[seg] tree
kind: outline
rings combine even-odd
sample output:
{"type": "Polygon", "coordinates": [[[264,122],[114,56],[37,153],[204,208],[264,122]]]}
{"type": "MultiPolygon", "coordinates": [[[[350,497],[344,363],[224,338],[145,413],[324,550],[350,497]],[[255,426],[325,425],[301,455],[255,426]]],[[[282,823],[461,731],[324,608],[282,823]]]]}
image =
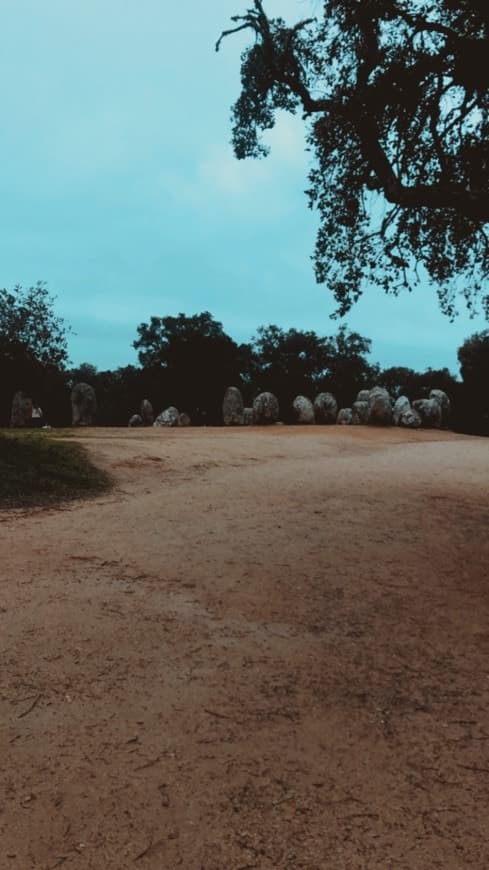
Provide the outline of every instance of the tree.
{"type": "Polygon", "coordinates": [[[411,400],[422,398],[428,398],[431,389],[440,389],[446,392],[452,400],[458,392],[458,383],[454,377],[447,368],[438,369],[436,370],[429,367],[422,373],[406,367],[391,367],[380,371],[378,381],[395,399],[404,394],[411,400]]]}
{"type": "Polygon", "coordinates": [[[139,338],[132,344],[138,352],[140,363],[151,374],[154,383],[160,377],[161,390],[156,407],[162,410],[165,403],[174,405],[190,414],[194,422],[217,422],[221,419],[222,398],[226,387],[233,384],[240,385],[239,347],[224,331],[221,323],[215,320],[208,311],[188,317],[182,312],[177,317],[151,318],[149,324],[143,322],[138,328],[139,338]]]}
{"type": "Polygon", "coordinates": [[[252,339],[252,348],[254,355],[256,368],[255,375],[255,393],[268,390],[276,394],[283,409],[289,408],[294,398],[298,395],[311,396],[317,389],[320,380],[326,370],[329,358],[326,345],[326,339],[318,337],[315,332],[292,329],[285,331],[274,324],[258,327],[256,336],[252,339]]]}
{"type": "Polygon", "coordinates": [[[466,431],[478,434],[489,435],[489,329],[469,336],[458,350],[458,354],[463,382],[460,401],[461,405],[459,415],[461,423],[460,428],[466,431]]]}
{"type": "MultiPolygon", "coordinates": [[[[474,306],[489,272],[489,94],[489,5],[481,0],[325,0],[320,16],[288,27],[281,18],[268,19],[261,0],[254,0],[252,7],[232,19],[236,24],[217,41],[233,32],[251,30],[255,42],[243,53],[241,69],[242,91],[233,109],[233,143],[237,158],[264,156],[267,152],[260,133],[274,126],[277,111],[302,112],[308,126],[308,141],[317,161],[310,175],[309,204],[319,210],[320,224],[315,253],[315,268],[318,282],[327,281],[338,304],[338,313],[344,315],[361,294],[363,282],[370,280],[395,293],[418,280],[413,265],[422,264],[437,286],[442,311],[452,318],[456,312],[457,287],[463,286],[462,294],[469,309],[474,306]]],[[[481,297],[489,317],[489,295],[481,297]]]]}
{"type": "Polygon", "coordinates": [[[34,360],[40,364],[64,368],[68,359],[67,346],[67,334],[69,330],[62,319],[54,314],[54,299],[49,293],[44,282],[37,282],[37,284],[25,290],[18,284],[13,290],[0,289],[0,352],[3,358],[17,359],[21,357],[34,360]]]}
{"type": "Polygon", "coordinates": [[[67,340],[69,329],[63,320],[54,314],[54,299],[49,293],[44,283],[39,282],[34,286],[24,289],[19,284],[11,291],[0,288],[0,418],[4,425],[8,422],[12,397],[17,390],[23,390],[42,406],[46,418],[51,422],[65,422],[69,409],[69,402],[66,398],[65,367],[68,359],[67,340]]]}
{"type": "Polygon", "coordinates": [[[371,342],[357,333],[348,331],[343,325],[334,336],[320,337],[313,331],[303,331],[292,329],[285,331],[274,324],[259,328],[252,342],[256,365],[255,392],[270,390],[277,395],[285,420],[289,418],[293,399],[300,394],[313,398],[319,391],[328,390],[334,393],[341,405],[351,404],[360,388],[372,386],[377,370],[368,363],[366,356],[370,351],[371,342]]]}

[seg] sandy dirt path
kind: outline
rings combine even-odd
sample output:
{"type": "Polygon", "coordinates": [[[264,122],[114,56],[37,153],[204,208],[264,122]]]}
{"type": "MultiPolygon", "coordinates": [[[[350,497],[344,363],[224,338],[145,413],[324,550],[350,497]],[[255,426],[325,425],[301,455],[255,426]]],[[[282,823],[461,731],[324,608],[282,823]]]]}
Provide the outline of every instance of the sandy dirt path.
{"type": "Polygon", "coordinates": [[[269,870],[349,870],[489,867],[488,815],[489,771],[489,441],[443,433],[334,427],[278,427],[268,430],[88,430],[78,436],[96,461],[115,475],[116,489],[97,500],[46,510],[0,514],[1,573],[0,592],[0,738],[1,742],[0,859],[1,869],[166,870],[269,870]]]}

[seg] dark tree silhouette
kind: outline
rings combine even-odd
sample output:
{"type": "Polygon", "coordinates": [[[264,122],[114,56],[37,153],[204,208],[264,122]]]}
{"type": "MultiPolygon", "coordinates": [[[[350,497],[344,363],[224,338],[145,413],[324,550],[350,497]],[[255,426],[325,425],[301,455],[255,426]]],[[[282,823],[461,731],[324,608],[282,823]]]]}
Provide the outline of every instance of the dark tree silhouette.
{"type": "Polygon", "coordinates": [[[59,423],[67,421],[68,408],[64,370],[68,359],[67,346],[67,336],[70,330],[63,320],[54,314],[54,300],[43,283],[39,282],[34,286],[24,289],[19,284],[11,291],[0,288],[0,421],[4,426],[8,422],[13,394],[21,389],[42,406],[46,421],[59,423]]]}
{"type": "Polygon", "coordinates": [[[141,365],[151,373],[155,380],[159,371],[163,376],[162,391],[155,405],[155,411],[161,411],[166,405],[174,404],[182,411],[188,412],[195,423],[204,422],[214,423],[220,421],[222,401],[225,388],[231,384],[240,385],[240,362],[238,345],[224,332],[221,322],[215,321],[209,311],[191,316],[180,313],[177,317],[151,318],[149,324],[143,323],[138,328],[139,337],[133,345],[138,352],[141,365]]]}
{"type": "Polygon", "coordinates": [[[301,111],[308,122],[309,145],[317,160],[311,174],[310,204],[319,210],[321,221],[314,258],[318,281],[327,281],[338,304],[338,314],[345,314],[361,294],[364,280],[374,281],[392,293],[417,281],[413,264],[422,264],[437,286],[442,311],[453,317],[459,287],[469,309],[480,299],[489,314],[489,297],[481,291],[489,269],[489,62],[489,5],[483,0],[326,0],[318,17],[287,26],[281,18],[269,19],[260,0],[254,0],[250,9],[232,19],[235,25],[219,38],[241,30],[251,30],[255,41],[242,55],[242,92],[233,109],[233,142],[237,158],[259,157],[268,153],[260,134],[274,125],[277,110],[301,111]]]}
{"type": "Polygon", "coordinates": [[[459,426],[462,430],[485,435],[489,435],[489,329],[468,337],[458,351],[458,355],[463,383],[463,388],[461,394],[461,406],[459,412],[459,426]]]}

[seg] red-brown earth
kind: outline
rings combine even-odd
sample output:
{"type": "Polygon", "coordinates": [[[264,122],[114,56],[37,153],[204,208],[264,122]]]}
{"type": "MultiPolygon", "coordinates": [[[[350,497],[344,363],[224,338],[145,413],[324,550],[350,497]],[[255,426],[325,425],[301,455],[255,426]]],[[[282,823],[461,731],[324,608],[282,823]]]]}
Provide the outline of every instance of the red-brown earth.
{"type": "Polygon", "coordinates": [[[258,868],[350,870],[489,867],[488,808],[489,778],[489,441],[452,434],[348,427],[275,427],[269,429],[89,430],[76,434],[96,463],[113,473],[116,488],[97,499],[54,508],[0,513],[1,722],[0,867],[9,870],[48,868],[231,870],[258,868]]]}

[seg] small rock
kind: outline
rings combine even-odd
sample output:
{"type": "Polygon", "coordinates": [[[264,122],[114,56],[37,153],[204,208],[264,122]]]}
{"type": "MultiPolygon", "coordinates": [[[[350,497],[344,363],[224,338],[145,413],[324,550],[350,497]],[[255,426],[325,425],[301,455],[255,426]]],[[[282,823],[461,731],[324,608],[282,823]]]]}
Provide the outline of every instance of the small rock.
{"type": "Polygon", "coordinates": [[[128,427],[138,427],[143,426],[143,419],[140,415],[136,414],[135,414],[130,417],[128,424],[128,427]]]}

